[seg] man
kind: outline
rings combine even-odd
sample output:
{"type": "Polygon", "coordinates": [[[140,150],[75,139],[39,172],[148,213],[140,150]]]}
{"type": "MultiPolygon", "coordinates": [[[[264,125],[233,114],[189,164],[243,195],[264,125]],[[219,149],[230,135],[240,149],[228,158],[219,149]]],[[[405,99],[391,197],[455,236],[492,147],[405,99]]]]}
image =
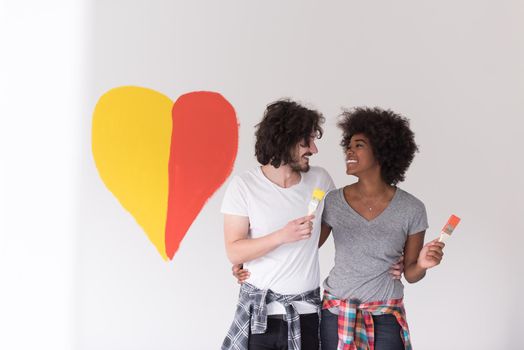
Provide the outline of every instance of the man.
{"type": "MultiPolygon", "coordinates": [[[[319,349],[319,336],[318,332],[320,299],[319,282],[318,245],[321,223],[320,216],[305,216],[313,190],[319,188],[326,192],[334,188],[333,180],[323,168],[309,166],[309,157],[319,152],[314,141],[322,136],[321,124],[324,120],[321,114],[289,100],[280,100],[268,105],[261,123],[257,125],[255,154],[261,166],[233,178],[226,191],[221,210],[224,215],[224,231],[227,256],[234,265],[242,263],[250,272],[250,277],[242,284],[235,318],[221,349],[304,349],[319,349]]],[[[318,214],[322,212],[323,202],[317,209],[318,214]]]]}

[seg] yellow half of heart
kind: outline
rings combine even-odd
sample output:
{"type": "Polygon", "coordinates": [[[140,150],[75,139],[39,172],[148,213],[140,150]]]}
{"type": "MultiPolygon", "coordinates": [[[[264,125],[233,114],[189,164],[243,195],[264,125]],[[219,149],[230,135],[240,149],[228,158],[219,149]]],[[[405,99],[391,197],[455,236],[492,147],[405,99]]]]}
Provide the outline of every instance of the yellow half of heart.
{"type": "Polygon", "coordinates": [[[100,98],[95,108],[92,127],[92,149],[98,171],[107,188],[112,192],[126,210],[132,213],[137,222],[141,226],[164,260],[168,260],[165,247],[165,229],[168,200],[168,168],[172,128],[171,111],[173,107],[173,101],[164,95],[150,89],[129,86],[116,88],[109,91],[100,98]]]}

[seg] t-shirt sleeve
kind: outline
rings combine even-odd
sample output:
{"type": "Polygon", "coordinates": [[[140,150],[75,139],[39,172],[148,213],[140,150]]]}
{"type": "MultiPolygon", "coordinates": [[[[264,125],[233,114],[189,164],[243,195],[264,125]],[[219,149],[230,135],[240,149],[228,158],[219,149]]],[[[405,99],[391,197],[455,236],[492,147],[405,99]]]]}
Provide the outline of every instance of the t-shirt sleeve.
{"type": "Polygon", "coordinates": [[[425,206],[422,202],[417,200],[413,210],[413,213],[411,217],[410,224],[408,230],[408,235],[415,234],[424,231],[428,228],[428,223],[427,214],[425,206]]]}
{"type": "Polygon", "coordinates": [[[323,189],[326,194],[324,198],[324,203],[322,215],[322,222],[327,224],[332,227],[331,221],[332,211],[332,199],[334,198],[329,199],[329,205],[328,200],[329,193],[335,189],[335,185],[333,179],[325,169],[322,169],[323,183],[324,188],[323,189]]]}
{"type": "Polygon", "coordinates": [[[335,189],[335,185],[333,180],[331,176],[326,172],[326,177],[327,177],[326,181],[327,183],[325,193],[326,191],[326,194],[331,191],[335,189]]]}
{"type": "Polygon", "coordinates": [[[246,187],[243,181],[239,176],[235,176],[229,183],[224,196],[221,207],[221,213],[226,214],[244,216],[248,216],[247,195],[246,187]]]}
{"type": "Polygon", "coordinates": [[[324,200],[324,206],[322,216],[322,223],[324,223],[330,226],[331,227],[333,227],[333,203],[335,191],[332,190],[331,192],[327,194],[324,200]]]}

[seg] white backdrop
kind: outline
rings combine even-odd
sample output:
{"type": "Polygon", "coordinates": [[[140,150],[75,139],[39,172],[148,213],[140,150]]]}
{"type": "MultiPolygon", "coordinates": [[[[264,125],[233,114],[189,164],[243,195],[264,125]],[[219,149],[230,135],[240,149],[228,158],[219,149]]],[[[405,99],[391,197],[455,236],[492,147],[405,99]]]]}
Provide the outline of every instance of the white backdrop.
{"type": "MultiPolygon", "coordinates": [[[[267,103],[281,97],[291,97],[321,111],[326,116],[325,135],[310,163],[326,167],[339,187],[355,180],[346,176],[335,119],[343,107],[368,105],[390,108],[410,118],[420,149],[402,187],[426,202],[430,223],[428,238],[435,237],[451,212],[464,219],[446,248],[444,262],[419,283],[406,286],[405,301],[415,349],[523,349],[520,295],[523,285],[521,252],[524,242],[522,169],[524,93],[524,5],[519,1],[361,2],[349,1],[158,1],[134,0],[22,2],[2,1],[3,33],[9,40],[9,55],[2,57],[2,95],[8,97],[2,105],[2,211],[0,254],[0,348],[104,350],[135,349],[217,349],[233,317],[238,288],[225,255],[219,209],[224,185],[208,202],[191,227],[173,261],[165,263],[134,220],[103,185],[94,166],[90,141],[92,111],[99,97],[109,89],[127,84],[152,88],[174,99],[183,93],[196,90],[217,90],[234,105],[240,125],[240,144],[234,174],[255,166],[253,133],[267,103]]],[[[334,249],[331,240],[321,250],[322,279],[332,266],[334,249]]]]}

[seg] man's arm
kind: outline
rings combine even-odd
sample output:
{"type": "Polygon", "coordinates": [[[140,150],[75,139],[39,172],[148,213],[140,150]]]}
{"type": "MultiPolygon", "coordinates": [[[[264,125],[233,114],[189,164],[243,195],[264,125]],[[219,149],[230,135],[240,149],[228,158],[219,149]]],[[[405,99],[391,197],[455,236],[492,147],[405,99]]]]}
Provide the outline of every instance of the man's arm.
{"type": "Polygon", "coordinates": [[[309,238],[311,235],[313,216],[308,216],[296,219],[291,221],[283,228],[258,238],[248,238],[249,226],[249,218],[244,216],[230,215],[226,214],[224,217],[224,236],[227,256],[233,264],[241,264],[245,262],[250,261],[265,255],[283,244],[309,238]]]}

